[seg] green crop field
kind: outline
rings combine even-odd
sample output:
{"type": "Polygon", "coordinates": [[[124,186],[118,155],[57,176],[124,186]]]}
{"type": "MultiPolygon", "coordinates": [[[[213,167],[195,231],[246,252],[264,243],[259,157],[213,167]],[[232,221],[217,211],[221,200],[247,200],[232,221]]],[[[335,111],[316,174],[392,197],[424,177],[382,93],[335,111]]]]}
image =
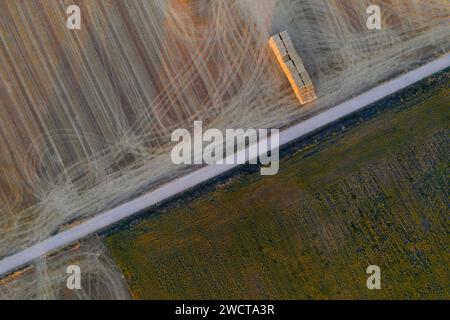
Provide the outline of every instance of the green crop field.
{"type": "Polygon", "coordinates": [[[274,176],[260,176],[258,172],[244,169],[193,196],[182,198],[150,212],[133,223],[124,225],[105,236],[104,240],[127,280],[133,297],[141,299],[336,299],[355,298],[368,299],[401,298],[449,299],[449,226],[448,222],[449,194],[449,92],[450,76],[448,72],[431,78],[352,117],[284,151],[279,173],[274,176]],[[369,290],[366,286],[366,268],[373,263],[381,268],[381,290],[369,290]]]}

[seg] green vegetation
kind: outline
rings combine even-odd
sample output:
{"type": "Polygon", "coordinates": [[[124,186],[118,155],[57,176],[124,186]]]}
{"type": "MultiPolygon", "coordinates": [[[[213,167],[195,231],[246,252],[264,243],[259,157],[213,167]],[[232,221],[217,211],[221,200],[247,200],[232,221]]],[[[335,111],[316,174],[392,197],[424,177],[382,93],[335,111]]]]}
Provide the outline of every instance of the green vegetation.
{"type": "Polygon", "coordinates": [[[134,297],[144,299],[230,298],[325,299],[359,298],[364,299],[399,298],[449,299],[448,211],[449,135],[449,74],[443,73],[375,106],[359,115],[313,137],[283,157],[278,175],[268,178],[255,173],[242,172],[193,199],[181,199],[163,208],[156,209],[137,222],[107,236],[105,241],[127,280],[134,297]],[[382,290],[367,290],[365,269],[372,264],[381,266],[382,290]]]}

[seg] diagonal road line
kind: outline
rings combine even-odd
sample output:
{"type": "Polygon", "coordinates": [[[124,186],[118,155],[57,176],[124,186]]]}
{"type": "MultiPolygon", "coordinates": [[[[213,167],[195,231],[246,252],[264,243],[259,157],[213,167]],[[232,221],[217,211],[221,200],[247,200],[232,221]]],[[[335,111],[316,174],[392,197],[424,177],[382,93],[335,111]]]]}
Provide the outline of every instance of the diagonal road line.
{"type": "MultiPolygon", "coordinates": [[[[123,219],[131,216],[158,203],[220,175],[239,165],[209,165],[170,182],[154,190],[131,201],[93,217],[80,224],[48,238],[0,261],[0,276],[19,268],[52,251],[61,248],[109,226],[123,219]]],[[[280,132],[280,146],[287,144],[368,106],[373,103],[438,72],[450,67],[450,52],[429,63],[369,90],[364,93],[280,132]]],[[[241,150],[237,155],[241,153],[247,150],[241,150]]]]}

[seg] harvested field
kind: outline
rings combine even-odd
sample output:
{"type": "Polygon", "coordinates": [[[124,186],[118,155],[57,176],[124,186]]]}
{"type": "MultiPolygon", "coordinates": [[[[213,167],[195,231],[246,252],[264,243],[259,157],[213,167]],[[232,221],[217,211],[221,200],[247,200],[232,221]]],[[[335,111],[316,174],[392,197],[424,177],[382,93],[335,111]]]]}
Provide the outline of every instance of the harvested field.
{"type": "Polygon", "coordinates": [[[384,29],[373,32],[365,29],[366,9],[370,1],[288,0],[218,0],[214,1],[142,0],[113,1],[109,0],[2,0],[0,4],[0,258],[25,248],[74,223],[125,202],[156,185],[182,174],[186,168],[175,167],[168,159],[171,132],[178,127],[191,128],[193,120],[203,120],[205,127],[225,128],[242,127],[283,127],[305,118],[367,89],[384,80],[448,52],[450,45],[448,22],[450,7],[447,0],[413,1],[374,1],[384,8],[384,29]],[[317,90],[318,100],[308,108],[300,108],[285,78],[270,54],[267,44],[268,36],[285,29],[289,31],[317,90]],[[82,30],[69,32],[66,27],[66,8],[75,2],[81,6],[82,30]]]}
{"type": "Polygon", "coordinates": [[[40,259],[33,264],[0,280],[0,300],[122,300],[130,298],[129,292],[126,283],[117,267],[112,260],[104,246],[95,236],[81,242],[40,259]],[[70,275],[66,271],[70,265],[79,266],[81,273],[81,286],[79,290],[68,290],[67,281],[70,275]]]}

